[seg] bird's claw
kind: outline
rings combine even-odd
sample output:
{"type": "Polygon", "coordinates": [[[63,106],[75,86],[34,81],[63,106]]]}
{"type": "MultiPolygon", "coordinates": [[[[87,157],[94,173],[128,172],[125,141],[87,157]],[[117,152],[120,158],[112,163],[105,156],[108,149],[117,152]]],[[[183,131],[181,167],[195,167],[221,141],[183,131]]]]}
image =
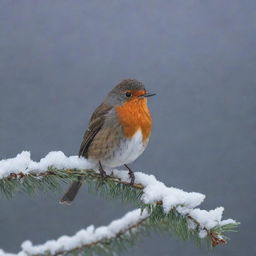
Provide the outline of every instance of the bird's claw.
{"type": "Polygon", "coordinates": [[[134,186],[135,177],[133,172],[129,172],[130,182],[131,187],[133,184],[134,186]]]}
{"type": "Polygon", "coordinates": [[[103,185],[105,180],[107,176],[106,172],[103,170],[100,172],[101,178],[101,185],[103,185]]]}

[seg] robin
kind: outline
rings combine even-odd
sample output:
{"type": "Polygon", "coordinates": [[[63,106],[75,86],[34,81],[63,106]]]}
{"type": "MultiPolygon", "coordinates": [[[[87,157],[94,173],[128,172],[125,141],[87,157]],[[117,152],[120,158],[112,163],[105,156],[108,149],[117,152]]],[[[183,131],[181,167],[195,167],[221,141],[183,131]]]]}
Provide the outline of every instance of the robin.
{"type": "MultiPolygon", "coordinates": [[[[143,152],[147,146],[150,137],[152,125],[152,120],[150,112],[147,105],[147,98],[156,95],[153,93],[148,93],[143,84],[135,79],[128,79],[122,81],[109,92],[102,104],[97,107],[91,117],[88,128],[85,132],[79,151],[79,157],[84,157],[98,165],[102,180],[106,177],[106,173],[104,169],[114,168],[124,165],[128,170],[132,185],[135,179],[133,171],[126,165],[137,159],[143,152]]],[[[70,204],[74,199],[78,191],[82,184],[82,178],[79,176],[78,181],[74,181],[59,203],[70,204]]]]}

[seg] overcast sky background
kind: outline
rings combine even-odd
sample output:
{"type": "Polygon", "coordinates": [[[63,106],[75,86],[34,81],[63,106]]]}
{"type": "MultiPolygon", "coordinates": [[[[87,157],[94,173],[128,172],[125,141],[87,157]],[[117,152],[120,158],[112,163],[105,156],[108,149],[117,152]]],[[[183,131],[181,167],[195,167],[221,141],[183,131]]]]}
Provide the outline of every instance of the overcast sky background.
{"type": "MultiPolygon", "coordinates": [[[[255,234],[255,219],[256,113],[256,0],[204,0],[128,1],[114,0],[110,1],[24,0],[0,0],[0,159],[14,156],[23,150],[31,150],[33,159],[38,160],[51,150],[61,150],[68,155],[77,154],[83,133],[91,113],[111,88],[124,78],[135,78],[145,83],[148,90],[156,92],[157,96],[149,100],[154,122],[152,137],[148,149],[132,166],[134,170],[153,174],[168,185],[191,191],[203,192],[207,197],[201,208],[212,209],[218,206],[225,206],[224,218],[234,218],[242,223],[239,233],[231,234],[231,242],[214,250],[213,255],[228,256],[256,255],[255,234]]],[[[57,203],[62,194],[41,194],[33,198],[19,194],[11,200],[0,198],[0,247],[10,252],[17,252],[22,241],[29,239],[37,244],[64,234],[72,235],[78,230],[93,223],[97,226],[107,224],[113,219],[120,217],[133,206],[103,199],[96,195],[89,195],[84,186],[73,206],[65,207],[57,203]]],[[[139,243],[125,255],[165,256],[170,255],[212,255],[207,250],[198,248],[191,242],[184,242],[166,235],[153,235],[139,243]]]]}

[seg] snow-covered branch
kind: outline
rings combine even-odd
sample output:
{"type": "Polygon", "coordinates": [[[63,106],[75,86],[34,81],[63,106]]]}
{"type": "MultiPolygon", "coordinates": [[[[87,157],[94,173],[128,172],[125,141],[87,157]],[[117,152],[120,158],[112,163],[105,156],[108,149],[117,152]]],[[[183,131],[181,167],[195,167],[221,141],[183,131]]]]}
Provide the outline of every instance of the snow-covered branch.
{"type": "MultiPolygon", "coordinates": [[[[176,234],[188,238],[195,236],[201,239],[209,237],[213,246],[223,243],[226,243],[227,239],[222,233],[232,230],[239,224],[232,219],[222,220],[222,215],[225,208],[221,207],[209,211],[198,208],[205,198],[204,194],[193,192],[188,192],[172,187],[168,187],[156,179],[153,175],[149,175],[139,172],[135,172],[135,184],[131,186],[129,183],[129,177],[128,172],[114,169],[108,172],[107,180],[103,186],[95,186],[96,190],[103,195],[107,194],[114,198],[118,197],[126,201],[131,201],[141,208],[143,213],[138,215],[138,209],[117,221],[118,223],[123,222],[122,230],[128,231],[132,225],[126,221],[121,221],[129,216],[137,216],[136,220],[133,224],[138,222],[143,226],[157,225],[162,228],[167,227],[174,230],[176,234]]],[[[29,152],[23,152],[16,157],[0,161],[0,190],[6,195],[11,195],[15,191],[35,190],[35,186],[39,186],[40,189],[47,185],[48,187],[57,186],[56,181],[67,181],[81,175],[85,177],[84,181],[90,188],[92,182],[99,181],[100,176],[97,170],[93,170],[94,165],[85,159],[74,156],[66,157],[63,152],[51,152],[44,158],[38,162],[32,161],[29,152]]],[[[121,229],[116,228],[116,231],[107,232],[108,228],[104,227],[96,229],[90,227],[85,230],[81,230],[73,237],[62,237],[55,241],[50,241],[40,246],[34,247],[28,242],[24,243],[22,253],[27,250],[28,254],[41,254],[50,251],[52,255],[60,252],[64,253],[75,248],[80,248],[85,246],[89,243],[98,244],[102,239],[109,238],[110,233],[114,236],[120,233],[121,229]],[[88,229],[96,240],[88,241],[85,234],[89,233],[88,229]],[[97,230],[104,230],[106,237],[99,237],[97,230]],[[69,248],[65,247],[58,241],[72,241],[69,243],[64,242],[69,248]],[[54,247],[48,248],[49,243],[54,247]],[[36,251],[39,247],[41,251],[36,251]]]]}
{"type": "Polygon", "coordinates": [[[112,221],[108,226],[104,226],[96,228],[92,225],[86,228],[79,231],[73,236],[62,236],[56,240],[51,240],[41,245],[32,245],[31,241],[27,241],[23,242],[21,246],[22,250],[18,254],[6,253],[2,250],[0,250],[0,256],[11,256],[18,255],[16,256],[39,255],[47,254],[56,255],[62,255],[67,253],[78,252],[84,250],[90,250],[90,248],[94,248],[98,245],[109,244],[113,238],[121,237],[126,235],[131,236],[131,232],[139,227],[147,219],[149,215],[145,209],[142,213],[140,209],[136,209],[126,214],[122,218],[112,221]]]}

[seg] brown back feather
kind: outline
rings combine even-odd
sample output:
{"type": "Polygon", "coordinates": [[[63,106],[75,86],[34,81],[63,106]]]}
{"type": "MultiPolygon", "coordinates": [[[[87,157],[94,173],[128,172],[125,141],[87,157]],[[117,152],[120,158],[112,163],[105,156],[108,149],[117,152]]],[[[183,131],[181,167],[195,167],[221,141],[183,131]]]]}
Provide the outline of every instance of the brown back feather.
{"type": "Polygon", "coordinates": [[[79,153],[79,157],[82,156],[83,156],[86,158],[88,158],[88,149],[94,138],[101,129],[104,124],[104,122],[106,115],[113,107],[103,103],[99,106],[98,106],[92,115],[90,121],[88,129],[85,132],[83,138],[83,140],[80,147],[79,153]]]}

